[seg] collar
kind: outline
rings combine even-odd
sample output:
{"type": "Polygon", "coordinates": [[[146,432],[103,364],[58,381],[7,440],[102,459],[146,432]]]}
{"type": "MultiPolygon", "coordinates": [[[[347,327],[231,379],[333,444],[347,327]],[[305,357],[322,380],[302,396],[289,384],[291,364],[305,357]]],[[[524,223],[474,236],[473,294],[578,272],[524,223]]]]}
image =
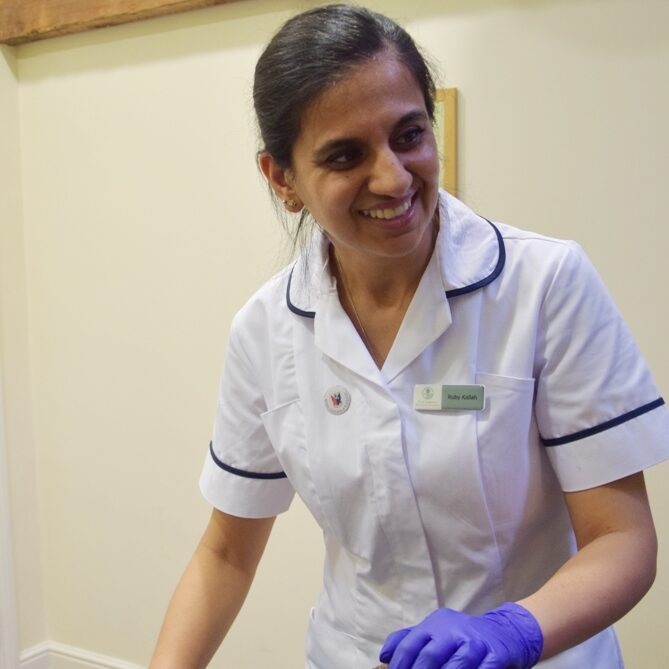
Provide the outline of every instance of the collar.
{"type": "MultiPolygon", "coordinates": [[[[494,281],[502,272],[505,262],[505,249],[502,236],[495,225],[475,213],[459,200],[442,190],[439,197],[440,219],[440,228],[435,247],[446,298],[451,298],[477,290],[494,281]]],[[[320,230],[313,237],[290,271],[286,293],[287,306],[294,313],[305,318],[315,318],[319,298],[333,289],[334,282],[328,267],[329,256],[328,251],[329,241],[320,230]]]]}

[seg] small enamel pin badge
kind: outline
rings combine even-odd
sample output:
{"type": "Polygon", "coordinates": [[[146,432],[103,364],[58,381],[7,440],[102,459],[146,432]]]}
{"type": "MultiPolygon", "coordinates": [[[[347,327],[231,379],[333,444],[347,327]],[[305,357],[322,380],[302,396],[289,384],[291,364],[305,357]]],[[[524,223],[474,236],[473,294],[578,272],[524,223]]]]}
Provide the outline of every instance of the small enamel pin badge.
{"type": "Polygon", "coordinates": [[[331,414],[338,415],[345,413],[350,406],[351,400],[351,396],[348,390],[342,386],[334,386],[327,389],[325,393],[324,398],[326,408],[331,414]]]}
{"type": "Polygon", "coordinates": [[[482,410],[485,405],[485,389],[483,385],[451,385],[429,384],[417,384],[414,388],[414,409],[426,411],[433,411],[482,410]]]}

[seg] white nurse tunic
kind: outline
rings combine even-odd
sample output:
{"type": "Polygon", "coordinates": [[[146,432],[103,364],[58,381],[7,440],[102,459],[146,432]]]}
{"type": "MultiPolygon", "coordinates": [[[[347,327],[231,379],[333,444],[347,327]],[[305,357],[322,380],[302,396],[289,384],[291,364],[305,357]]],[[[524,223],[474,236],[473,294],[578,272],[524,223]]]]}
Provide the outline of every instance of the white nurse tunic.
{"type": "MultiPolygon", "coordinates": [[[[416,623],[436,608],[446,606],[476,614],[534,592],[574,553],[575,543],[562,492],[594,487],[637,472],[669,457],[669,413],[633,340],[591,264],[576,244],[525,232],[481,218],[444,191],[440,196],[440,230],[434,251],[382,370],[378,370],[338,299],[335,282],[328,269],[327,240],[319,236],[296,264],[274,277],[254,295],[233,321],[212,439],[200,482],[203,494],[216,508],[241,517],[268,517],[287,510],[296,491],[323,529],[326,552],[323,591],[311,613],[306,666],[310,669],[373,667],[387,633],[416,623]],[[421,411],[414,409],[413,395],[416,384],[484,384],[486,399],[484,410],[421,411]]],[[[614,632],[609,630],[537,666],[547,669],[613,669],[623,666],[614,632]]]]}

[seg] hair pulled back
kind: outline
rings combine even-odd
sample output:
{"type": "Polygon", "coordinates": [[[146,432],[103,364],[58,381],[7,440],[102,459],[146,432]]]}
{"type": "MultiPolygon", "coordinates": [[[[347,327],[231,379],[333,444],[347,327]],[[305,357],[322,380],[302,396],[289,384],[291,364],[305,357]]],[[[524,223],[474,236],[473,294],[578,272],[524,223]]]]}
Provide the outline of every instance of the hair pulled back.
{"type": "Polygon", "coordinates": [[[352,67],[384,50],[390,50],[412,73],[422,92],[428,114],[433,120],[435,85],[428,66],[410,35],[401,27],[387,17],[362,7],[346,4],[332,4],[306,11],[288,20],[272,39],[257,62],[254,81],[253,97],[263,148],[282,167],[291,167],[293,148],[299,134],[302,115],[311,102],[330,85],[344,77],[352,67]]]}

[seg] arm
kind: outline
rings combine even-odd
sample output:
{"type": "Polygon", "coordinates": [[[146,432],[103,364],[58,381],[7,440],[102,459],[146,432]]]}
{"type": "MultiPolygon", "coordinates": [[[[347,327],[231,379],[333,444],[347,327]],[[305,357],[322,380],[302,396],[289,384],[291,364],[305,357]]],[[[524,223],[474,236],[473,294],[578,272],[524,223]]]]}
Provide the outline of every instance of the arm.
{"type": "Polygon", "coordinates": [[[581,642],[615,622],[633,607],[651,586],[655,575],[657,543],[642,472],[592,489],[565,494],[579,549],[536,593],[516,603],[506,603],[480,616],[472,616],[449,609],[439,609],[414,627],[399,630],[389,636],[380,653],[380,660],[390,663],[390,669],[413,667],[436,669],[447,664],[464,669],[476,669],[484,667],[532,667],[541,659],[545,659],[581,642]]]}
{"type": "Polygon", "coordinates": [[[538,621],[544,636],[543,660],[583,641],[616,621],[629,611],[643,596],[651,586],[655,576],[657,545],[656,537],[642,472],[590,490],[564,494],[577,539],[578,551],[545,585],[532,595],[518,602],[532,613],[538,621]]]}
{"type": "Polygon", "coordinates": [[[274,518],[249,519],[232,516],[214,509],[207,527],[178,585],[169,605],[149,669],[200,669],[206,667],[233,622],[247,595],[274,522],[274,518]]]}

